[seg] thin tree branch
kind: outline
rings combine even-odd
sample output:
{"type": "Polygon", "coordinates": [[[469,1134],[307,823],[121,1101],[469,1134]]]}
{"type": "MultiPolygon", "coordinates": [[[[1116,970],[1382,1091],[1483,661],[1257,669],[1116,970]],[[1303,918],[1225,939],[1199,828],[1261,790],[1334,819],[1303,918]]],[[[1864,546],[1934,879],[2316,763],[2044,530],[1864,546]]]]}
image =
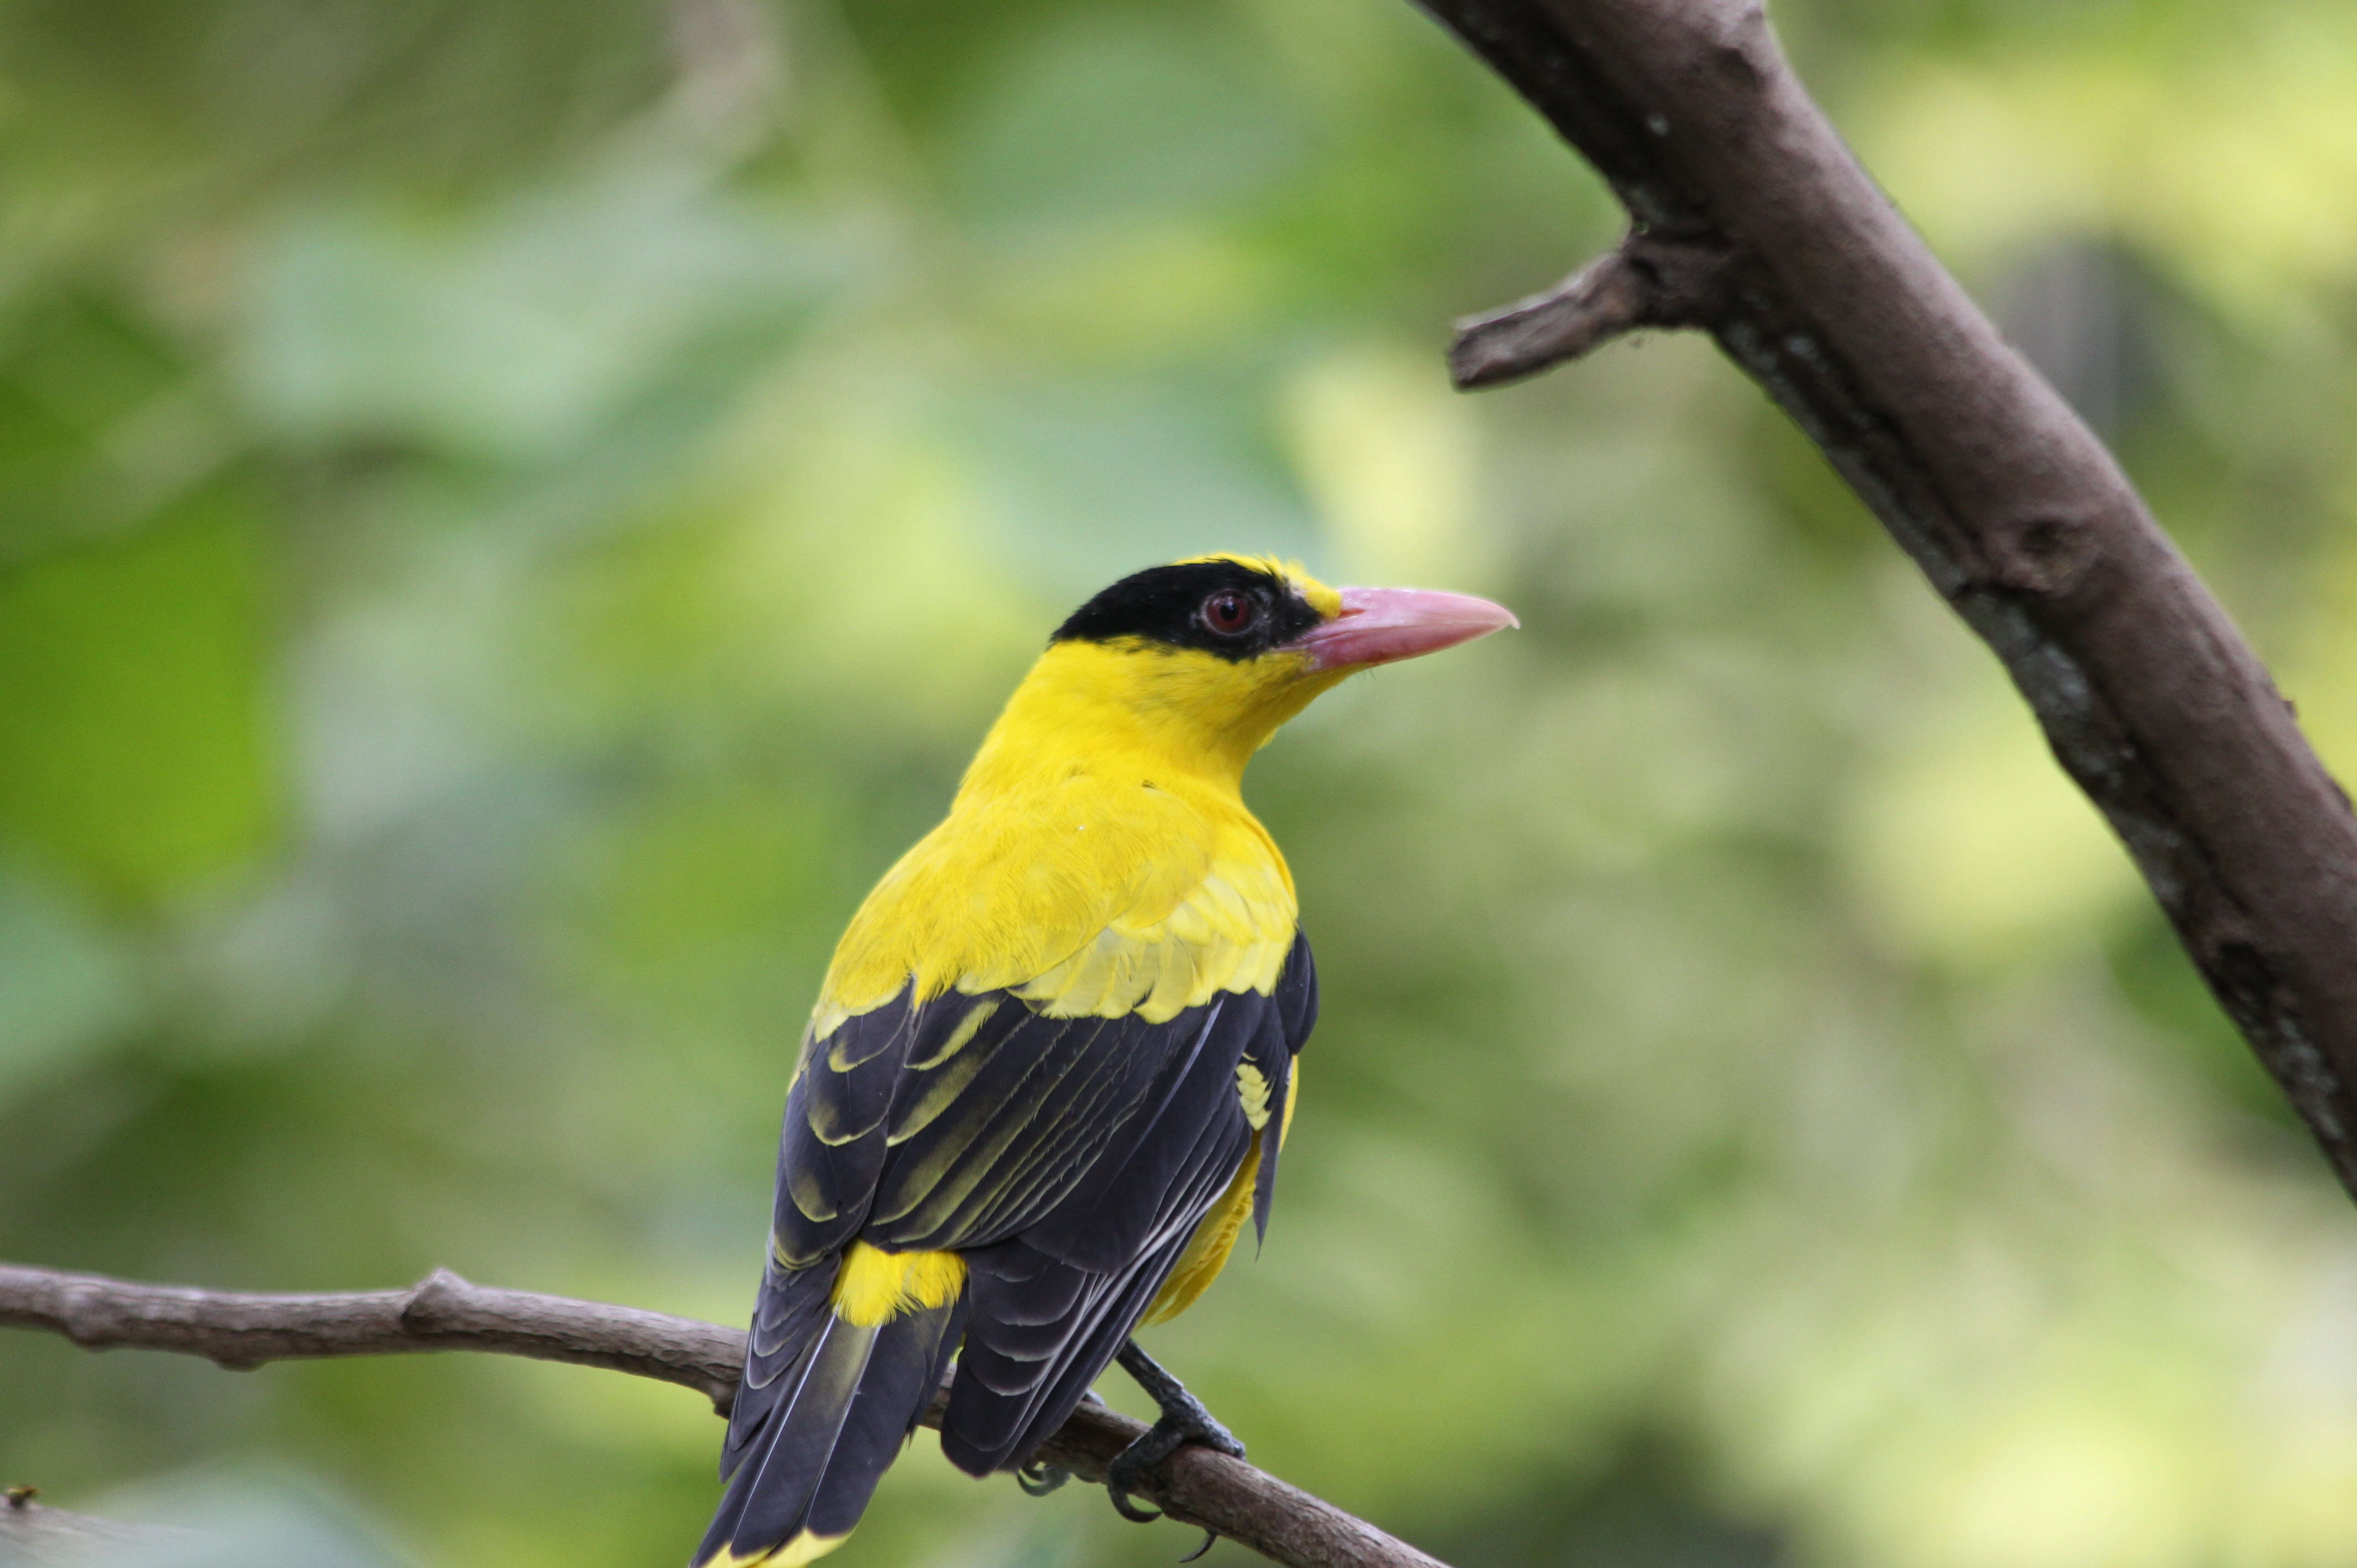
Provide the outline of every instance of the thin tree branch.
{"type": "Polygon", "coordinates": [[[2346,1187],[2357,1186],[2357,822],[2251,648],[2158,527],[2102,444],[1999,335],[1869,177],[1792,71],[1757,0],[1421,0],[1550,121],[1609,181],[1644,236],[1724,258],[1695,320],[1808,433],[1952,606],[1995,650],[2036,714],[2059,761],[2111,822],[2217,998],[2291,1099],[2346,1187]]]}
{"type": "MultiPolygon", "coordinates": [[[[133,1347],[197,1355],[238,1370],[274,1360],[467,1349],[595,1366],[680,1384],[704,1394],[726,1414],[743,1363],[744,1334],[720,1326],[623,1306],[478,1285],[441,1270],[408,1290],[335,1294],[255,1294],[139,1283],[98,1276],[0,1263],[0,1324],[52,1331],[91,1349],[133,1347]]],[[[1243,1462],[1190,1445],[1147,1472],[1139,1494],[1177,1520],[1215,1531],[1292,1568],[1443,1568],[1434,1558],[1243,1462]]],[[[1099,1404],[1080,1407],[1042,1449],[1038,1458],[1091,1482],[1102,1481],[1108,1461],[1147,1428],[1099,1404]]],[[[923,1423],[938,1426],[942,1403],[938,1398],[923,1423]]]]}
{"type": "Polygon", "coordinates": [[[44,1506],[33,1500],[38,1488],[14,1486],[0,1493],[0,1563],[11,1568],[64,1568],[101,1562],[100,1552],[150,1552],[202,1542],[200,1532],[165,1526],[124,1523],[84,1516],[44,1506]]]}
{"type": "Polygon", "coordinates": [[[0,1324],[49,1329],[91,1350],[126,1346],[193,1354],[238,1371],[279,1360],[439,1350],[476,1350],[596,1366],[681,1384],[705,1393],[725,1415],[742,1366],[743,1335],[731,1329],[637,1309],[476,1285],[446,1270],[405,1290],[333,1294],[260,1294],[135,1283],[98,1276],[0,1264],[0,1324]]]}
{"type": "Polygon", "coordinates": [[[1632,329],[1706,325],[1721,309],[1719,295],[1727,257],[1719,249],[1632,231],[1617,249],[1601,256],[1553,289],[1488,314],[1461,319],[1448,360],[1453,381],[1461,390],[1477,390],[1524,378],[1581,355],[1632,329]]]}

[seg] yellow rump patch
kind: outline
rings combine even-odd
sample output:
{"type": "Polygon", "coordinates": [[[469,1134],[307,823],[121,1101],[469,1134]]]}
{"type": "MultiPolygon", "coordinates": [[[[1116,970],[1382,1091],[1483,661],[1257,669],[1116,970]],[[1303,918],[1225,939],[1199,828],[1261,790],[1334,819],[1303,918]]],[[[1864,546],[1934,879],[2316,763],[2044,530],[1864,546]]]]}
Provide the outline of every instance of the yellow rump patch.
{"type": "Polygon", "coordinates": [[[876,1326],[906,1313],[939,1308],[954,1301],[964,1285],[967,1270],[963,1257],[947,1251],[889,1252],[862,1241],[854,1241],[845,1253],[831,1297],[835,1316],[856,1326],[876,1326]]]}
{"type": "Polygon", "coordinates": [[[801,1568],[833,1551],[846,1540],[849,1532],[826,1537],[804,1530],[779,1546],[749,1555],[739,1555],[728,1547],[702,1562],[696,1568],[801,1568]]]}

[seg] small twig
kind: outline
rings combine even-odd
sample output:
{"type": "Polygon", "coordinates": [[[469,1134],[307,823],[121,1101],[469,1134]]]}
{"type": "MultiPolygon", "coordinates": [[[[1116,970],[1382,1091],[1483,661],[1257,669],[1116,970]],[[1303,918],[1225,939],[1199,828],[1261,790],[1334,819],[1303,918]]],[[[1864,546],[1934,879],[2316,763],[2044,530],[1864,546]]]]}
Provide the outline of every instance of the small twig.
{"type": "Polygon", "coordinates": [[[7,1568],[42,1568],[107,1562],[132,1551],[148,1552],[201,1542],[204,1537],[198,1531],[166,1526],[124,1523],[76,1514],[32,1502],[39,1488],[19,1486],[0,1494],[0,1561],[7,1568]]]}
{"type": "Polygon", "coordinates": [[[1452,381],[1461,391],[1504,385],[1583,355],[1616,338],[1640,328],[1708,326],[1718,309],[1728,254],[1724,247],[1633,231],[1615,250],[1598,258],[1552,290],[1533,295],[1496,311],[1458,320],[1448,360],[1452,381]]]}
{"type": "MultiPolygon", "coordinates": [[[[596,1366],[679,1384],[704,1392],[725,1415],[743,1361],[744,1335],[737,1329],[640,1309],[478,1285],[443,1270],[407,1290],[336,1294],[254,1294],[137,1283],[101,1276],[0,1264],[0,1324],[54,1331],[90,1349],[132,1347],[193,1354],[239,1370],[274,1360],[467,1349],[596,1366]]],[[[1239,1460],[1190,1445],[1146,1472],[1138,1492],[1177,1520],[1225,1535],[1290,1568],[1443,1568],[1436,1560],[1366,1523],[1239,1460]]],[[[1147,1430],[1143,1424],[1092,1402],[1079,1408],[1038,1455],[1089,1481],[1102,1481],[1110,1459],[1147,1430]]],[[[937,1399],[924,1423],[938,1426],[942,1402],[937,1399]]]]}

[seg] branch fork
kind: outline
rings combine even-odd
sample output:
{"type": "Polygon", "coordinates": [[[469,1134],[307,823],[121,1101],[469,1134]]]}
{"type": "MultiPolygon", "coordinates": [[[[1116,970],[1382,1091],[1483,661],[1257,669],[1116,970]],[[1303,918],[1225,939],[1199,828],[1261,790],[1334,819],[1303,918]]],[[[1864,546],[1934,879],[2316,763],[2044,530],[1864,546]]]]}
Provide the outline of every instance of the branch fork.
{"type": "Polygon", "coordinates": [[[1616,249],[1598,257],[1554,288],[1489,313],[1459,319],[1448,355],[1449,376],[1459,391],[1478,390],[1522,380],[1591,351],[1614,338],[1640,329],[1712,327],[1722,310],[1729,252],[1722,243],[1632,230],[1616,249]]]}
{"type": "Polygon", "coordinates": [[[1544,369],[1641,326],[1700,326],[1809,435],[1929,579],[2006,665],[2065,768],[2112,823],[2213,993],[2287,1092],[2346,1187],[2357,1195],[2357,822],[2248,643],[2157,523],[2104,446],[1994,328],[1851,153],[1784,59],[1760,0],[1422,0],[1425,5],[1580,150],[1622,201],[1637,231],[1555,292],[1464,324],[1449,364],[1458,387],[1496,385],[1544,369]]]}

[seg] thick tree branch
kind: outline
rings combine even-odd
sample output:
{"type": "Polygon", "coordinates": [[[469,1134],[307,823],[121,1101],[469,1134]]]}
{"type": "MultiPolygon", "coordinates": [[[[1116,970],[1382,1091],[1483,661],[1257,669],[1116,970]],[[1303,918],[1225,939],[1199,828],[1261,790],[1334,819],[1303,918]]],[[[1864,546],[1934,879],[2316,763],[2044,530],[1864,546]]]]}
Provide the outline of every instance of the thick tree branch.
{"type": "MultiPolygon", "coordinates": [[[[253,1294],[148,1284],[0,1263],[0,1324],[54,1331],[90,1349],[133,1347],[197,1355],[238,1370],[275,1360],[428,1351],[472,1350],[596,1366],[676,1383],[705,1394],[725,1415],[743,1361],[744,1334],[720,1326],[628,1307],[477,1285],[442,1270],[408,1290],[337,1294],[253,1294]]],[[[1375,1528],[1241,1461],[1190,1445],[1149,1473],[1140,1495],[1176,1520],[1225,1535],[1290,1568],[1443,1568],[1436,1560],[1375,1528]]],[[[1143,1424],[1092,1402],[1075,1412],[1038,1456],[1089,1482],[1101,1481],[1109,1460],[1146,1430],[1143,1424]]],[[[939,1400],[924,1423],[939,1424],[939,1400]]]]}
{"type": "MultiPolygon", "coordinates": [[[[1694,319],[1803,426],[1969,625],[1991,645],[2032,707],[2064,769],[2106,814],[2215,994],[2292,1100],[2346,1186],[2357,1185],[2357,822],[2252,650],[2156,523],[2103,446],[1998,334],[1865,172],[1789,68],[1757,0],[1422,0],[1530,102],[1612,183],[1647,242],[1723,257],[1694,319]]],[[[1608,263],[1584,306],[1566,305],[1562,343],[1469,377],[1465,343],[1451,360],[1461,384],[1503,380],[1648,321],[1608,263]]]]}

